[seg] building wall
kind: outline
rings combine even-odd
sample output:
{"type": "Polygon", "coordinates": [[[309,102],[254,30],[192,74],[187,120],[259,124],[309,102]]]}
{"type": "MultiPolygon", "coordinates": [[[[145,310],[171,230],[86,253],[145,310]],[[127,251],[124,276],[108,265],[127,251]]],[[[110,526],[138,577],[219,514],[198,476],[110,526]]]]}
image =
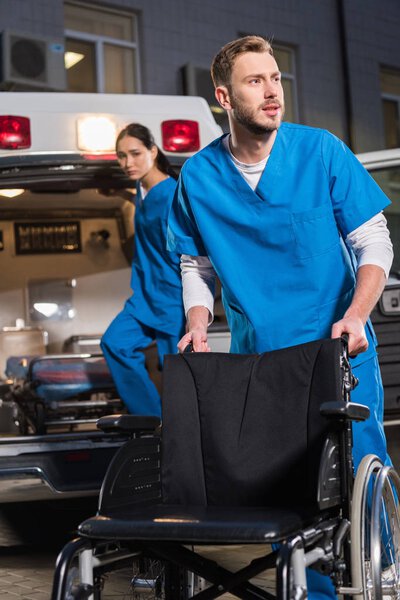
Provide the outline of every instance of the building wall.
{"type": "Polygon", "coordinates": [[[358,151],[368,151],[384,147],[383,130],[383,121],[380,96],[379,79],[379,72],[380,66],[392,67],[400,70],[400,2],[396,0],[353,0],[346,2],[348,6],[346,10],[349,57],[352,84],[351,89],[353,108],[355,140],[354,145],[358,151]]]}
{"type": "MultiPolygon", "coordinates": [[[[345,41],[341,38],[338,8],[342,0],[170,0],[91,0],[86,3],[135,11],[139,16],[139,24],[142,88],[143,93],[178,94],[183,93],[182,68],[188,62],[207,69],[213,56],[224,43],[244,33],[259,33],[278,43],[292,46],[296,49],[299,110],[299,121],[309,125],[327,128],[350,144],[358,152],[382,148],[384,143],[379,81],[379,68],[381,64],[400,69],[400,4],[398,0],[344,0],[346,34],[345,41]],[[346,106],[346,90],[343,63],[343,49],[347,45],[350,82],[350,106],[346,106]],[[350,137],[347,115],[349,107],[354,118],[350,137]]],[[[8,28],[35,34],[63,37],[63,0],[0,0],[0,28],[8,28]]]]}

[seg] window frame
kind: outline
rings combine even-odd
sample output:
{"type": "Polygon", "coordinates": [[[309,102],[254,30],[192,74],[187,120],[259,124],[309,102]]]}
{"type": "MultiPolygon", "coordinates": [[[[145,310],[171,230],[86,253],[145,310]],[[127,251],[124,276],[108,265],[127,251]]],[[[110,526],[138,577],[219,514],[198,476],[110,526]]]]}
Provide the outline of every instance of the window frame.
{"type": "MultiPolygon", "coordinates": [[[[287,52],[289,52],[291,57],[290,61],[293,69],[293,73],[285,71],[280,70],[282,80],[284,80],[292,82],[293,98],[293,112],[294,122],[297,123],[299,122],[299,101],[297,71],[297,58],[296,49],[292,46],[281,43],[273,43],[273,50],[281,50],[287,52]]],[[[278,65],[280,69],[280,65],[278,64],[278,65]]]]}
{"type": "Polygon", "coordinates": [[[91,5],[81,2],[68,1],[64,3],[91,9],[95,11],[106,13],[114,13],[122,16],[125,15],[132,19],[133,31],[134,40],[130,41],[121,40],[112,37],[78,31],[73,29],[65,28],[64,33],[65,41],[70,40],[75,40],[92,43],[94,44],[95,52],[95,61],[97,88],[96,93],[105,93],[105,70],[104,45],[113,45],[122,48],[134,50],[134,66],[135,70],[134,74],[135,90],[133,93],[142,93],[141,76],[141,72],[139,54],[138,31],[138,18],[137,14],[118,10],[111,9],[104,7],[91,5]]]}
{"type": "MultiPolygon", "coordinates": [[[[399,128],[400,126],[400,93],[396,94],[388,92],[382,90],[382,82],[380,82],[380,93],[382,112],[382,119],[384,120],[385,117],[383,107],[383,101],[387,100],[396,104],[397,112],[397,118],[399,128]]],[[[382,75],[386,73],[391,74],[396,73],[396,76],[400,79],[400,69],[387,66],[388,65],[380,65],[379,75],[382,79],[382,75]]],[[[387,141],[386,136],[385,122],[384,125],[384,134],[385,148],[389,149],[389,146],[386,146],[387,141]]],[[[398,145],[395,147],[400,147],[400,129],[397,133],[398,145]]]]}
{"type": "MultiPolygon", "coordinates": [[[[394,103],[396,105],[397,109],[397,119],[399,126],[400,124],[400,95],[393,94],[381,92],[381,101],[387,100],[394,103]]],[[[397,134],[397,138],[399,142],[396,147],[400,147],[400,131],[398,131],[397,134]]],[[[389,147],[385,144],[387,143],[386,134],[385,136],[386,131],[384,130],[385,146],[385,148],[389,149],[389,147]]],[[[384,120],[384,114],[382,108],[382,114],[384,120]]],[[[384,124],[384,129],[385,129],[385,125],[384,124]]]]}

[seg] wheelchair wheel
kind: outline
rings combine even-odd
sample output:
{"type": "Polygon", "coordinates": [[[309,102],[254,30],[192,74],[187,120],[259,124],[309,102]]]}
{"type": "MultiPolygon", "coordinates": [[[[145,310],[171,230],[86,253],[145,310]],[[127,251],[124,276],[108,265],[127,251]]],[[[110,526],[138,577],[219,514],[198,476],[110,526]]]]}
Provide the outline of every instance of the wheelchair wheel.
{"type": "Polygon", "coordinates": [[[149,599],[160,600],[164,600],[165,596],[164,591],[164,580],[165,576],[164,571],[164,566],[162,561],[145,558],[141,558],[134,562],[133,576],[131,582],[132,599],[135,600],[149,599]]]}
{"type": "Polygon", "coordinates": [[[160,560],[148,558],[142,558],[134,562],[134,570],[131,584],[132,600],[187,600],[188,596],[188,574],[186,570],[160,560]]]}
{"type": "Polygon", "coordinates": [[[90,597],[93,600],[100,600],[100,581],[94,586],[94,590],[91,590],[89,585],[82,584],[78,561],[74,561],[68,572],[67,577],[64,600],[85,600],[90,597]]]}
{"type": "Polygon", "coordinates": [[[79,588],[80,580],[79,574],[79,570],[78,566],[74,566],[69,569],[67,577],[66,592],[65,600],[76,600],[79,596],[80,592],[79,588]]]}
{"type": "Polygon", "coordinates": [[[384,467],[379,458],[373,455],[367,455],[362,461],[357,471],[352,500],[351,523],[351,563],[352,587],[360,590],[359,594],[355,595],[356,600],[377,600],[393,598],[400,598],[400,525],[398,507],[398,500],[400,493],[398,478],[393,469],[384,467]]]}
{"type": "Polygon", "coordinates": [[[378,474],[374,488],[371,512],[371,565],[373,597],[377,599],[384,598],[400,598],[400,517],[399,512],[400,478],[392,467],[383,467],[378,474]]]}
{"type": "Polygon", "coordinates": [[[352,587],[360,589],[361,593],[354,597],[358,600],[366,599],[370,600],[372,597],[372,582],[370,552],[370,530],[371,516],[370,511],[373,486],[378,472],[384,465],[376,455],[368,455],[363,458],[358,468],[353,489],[351,516],[351,567],[352,587]]]}

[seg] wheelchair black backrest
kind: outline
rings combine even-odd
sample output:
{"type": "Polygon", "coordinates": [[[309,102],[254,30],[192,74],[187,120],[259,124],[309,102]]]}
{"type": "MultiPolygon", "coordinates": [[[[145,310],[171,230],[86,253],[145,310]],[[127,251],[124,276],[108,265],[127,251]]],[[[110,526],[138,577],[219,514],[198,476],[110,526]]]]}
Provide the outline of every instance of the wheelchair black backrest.
{"type": "Polygon", "coordinates": [[[343,400],[343,372],[341,366],[343,343],[341,339],[327,339],[257,355],[247,355],[212,353],[195,353],[166,356],[163,379],[162,456],[162,479],[163,501],[169,504],[246,506],[301,505],[316,502],[318,491],[318,475],[322,450],[330,431],[339,426],[320,414],[321,403],[343,400]]]}

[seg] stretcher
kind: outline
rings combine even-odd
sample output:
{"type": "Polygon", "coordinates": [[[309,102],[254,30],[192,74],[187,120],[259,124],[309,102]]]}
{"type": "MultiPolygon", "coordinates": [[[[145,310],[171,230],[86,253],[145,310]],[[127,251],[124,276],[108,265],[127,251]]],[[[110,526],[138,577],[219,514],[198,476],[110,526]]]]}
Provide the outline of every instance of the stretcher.
{"type": "Polygon", "coordinates": [[[123,411],[123,406],[116,392],[115,385],[102,354],[61,354],[59,355],[29,356],[11,356],[6,361],[6,376],[12,382],[8,396],[18,405],[21,432],[26,434],[29,429],[38,434],[46,433],[50,427],[75,427],[82,425],[94,424],[100,416],[123,411]]]}

